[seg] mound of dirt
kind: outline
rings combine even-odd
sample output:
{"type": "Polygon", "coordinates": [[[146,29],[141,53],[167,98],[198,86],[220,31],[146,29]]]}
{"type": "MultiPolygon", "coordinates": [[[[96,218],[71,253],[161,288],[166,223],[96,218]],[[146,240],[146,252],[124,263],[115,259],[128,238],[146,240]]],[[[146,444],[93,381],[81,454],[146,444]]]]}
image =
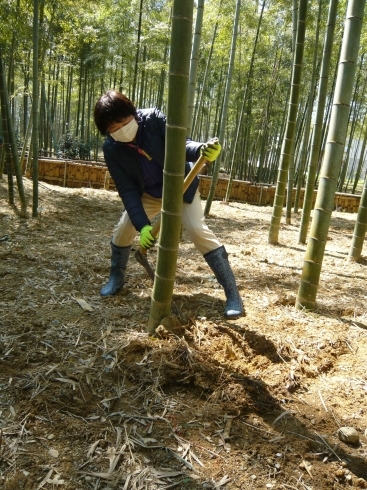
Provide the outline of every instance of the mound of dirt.
{"type": "MultiPolygon", "coordinates": [[[[146,333],[152,283],[132,253],[123,290],[112,298],[101,298],[99,290],[109,274],[110,236],[123,207],[116,193],[101,190],[61,188],[39,183],[39,218],[21,219],[7,203],[7,185],[0,180],[0,487],[6,490],[25,489],[229,489],[310,489],[367,488],[367,377],[366,261],[350,264],[347,260],[356,214],[333,213],[319,289],[317,310],[311,314],[294,308],[306,246],[298,244],[299,214],[293,217],[293,225],[282,225],[279,246],[268,245],[268,232],[272,209],[239,203],[213,203],[208,223],[226,246],[246,308],[246,316],[232,322],[223,318],[224,295],[212,272],[183,232],[174,294],[175,314],[161,322],[154,337],[146,333]],[[360,441],[356,446],[341,441],[336,431],[345,425],[356,429],[360,441]]],[[[32,182],[25,180],[26,195],[31,203],[32,182]]],[[[150,263],[155,264],[156,250],[149,252],[150,263]]]]}

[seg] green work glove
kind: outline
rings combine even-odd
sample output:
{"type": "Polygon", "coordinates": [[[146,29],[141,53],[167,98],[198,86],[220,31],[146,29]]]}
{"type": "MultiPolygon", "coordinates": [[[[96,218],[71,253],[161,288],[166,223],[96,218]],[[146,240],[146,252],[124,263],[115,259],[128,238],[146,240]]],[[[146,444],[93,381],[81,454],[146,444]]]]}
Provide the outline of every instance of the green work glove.
{"type": "Polygon", "coordinates": [[[209,162],[212,162],[216,160],[219,155],[221,151],[221,146],[218,140],[214,140],[208,142],[203,145],[202,146],[200,151],[202,156],[209,162]]]}
{"type": "Polygon", "coordinates": [[[146,225],[141,229],[140,236],[140,242],[141,246],[145,249],[148,249],[154,245],[154,241],[155,241],[154,237],[151,235],[151,231],[153,227],[150,225],[146,225]]]}

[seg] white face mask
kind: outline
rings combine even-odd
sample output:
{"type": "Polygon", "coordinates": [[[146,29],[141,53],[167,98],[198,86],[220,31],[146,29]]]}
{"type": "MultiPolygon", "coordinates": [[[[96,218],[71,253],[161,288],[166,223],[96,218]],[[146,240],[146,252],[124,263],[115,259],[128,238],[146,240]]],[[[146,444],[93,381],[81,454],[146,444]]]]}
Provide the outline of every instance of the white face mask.
{"type": "Polygon", "coordinates": [[[138,125],[134,117],[129,123],[110,134],[112,138],[116,141],[123,142],[129,142],[133,141],[137,133],[138,127],[138,125]]]}

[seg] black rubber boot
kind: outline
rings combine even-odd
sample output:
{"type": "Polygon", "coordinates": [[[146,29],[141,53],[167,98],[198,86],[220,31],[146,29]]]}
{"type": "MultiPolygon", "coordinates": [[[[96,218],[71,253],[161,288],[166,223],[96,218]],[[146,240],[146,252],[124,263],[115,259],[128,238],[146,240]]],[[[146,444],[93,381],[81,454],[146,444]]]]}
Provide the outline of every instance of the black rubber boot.
{"type": "Polygon", "coordinates": [[[225,308],[224,316],[229,319],[235,319],[241,316],[244,312],[243,303],[238,290],[233,272],[228,260],[228,255],[224,246],[222,246],[204,255],[206,261],[214,273],[219,283],[224,289],[227,300],[225,308]]]}
{"type": "Polygon", "coordinates": [[[103,286],[100,291],[101,296],[109,296],[114,295],[123,287],[126,268],[130,253],[131,246],[123,247],[119,247],[115,245],[111,242],[111,251],[112,249],[111,260],[110,275],[108,283],[103,286]]]}

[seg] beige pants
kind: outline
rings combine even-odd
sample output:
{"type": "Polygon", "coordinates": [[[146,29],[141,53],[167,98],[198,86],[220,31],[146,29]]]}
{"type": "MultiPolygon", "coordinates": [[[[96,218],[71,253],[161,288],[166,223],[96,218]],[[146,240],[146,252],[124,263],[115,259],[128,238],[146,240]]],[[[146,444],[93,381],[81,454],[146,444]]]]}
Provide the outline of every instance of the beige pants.
{"type": "MultiPolygon", "coordinates": [[[[204,255],[209,252],[216,249],[222,245],[214,234],[205,223],[204,215],[201,204],[200,194],[197,192],[191,204],[183,203],[182,214],[182,224],[196,248],[204,255]]],[[[132,244],[137,232],[130,219],[126,211],[124,211],[119,222],[115,228],[112,239],[113,244],[120,247],[125,247],[132,244]]],[[[142,197],[142,203],[147,215],[150,220],[155,216],[161,212],[162,200],[144,193],[142,197]]]]}

